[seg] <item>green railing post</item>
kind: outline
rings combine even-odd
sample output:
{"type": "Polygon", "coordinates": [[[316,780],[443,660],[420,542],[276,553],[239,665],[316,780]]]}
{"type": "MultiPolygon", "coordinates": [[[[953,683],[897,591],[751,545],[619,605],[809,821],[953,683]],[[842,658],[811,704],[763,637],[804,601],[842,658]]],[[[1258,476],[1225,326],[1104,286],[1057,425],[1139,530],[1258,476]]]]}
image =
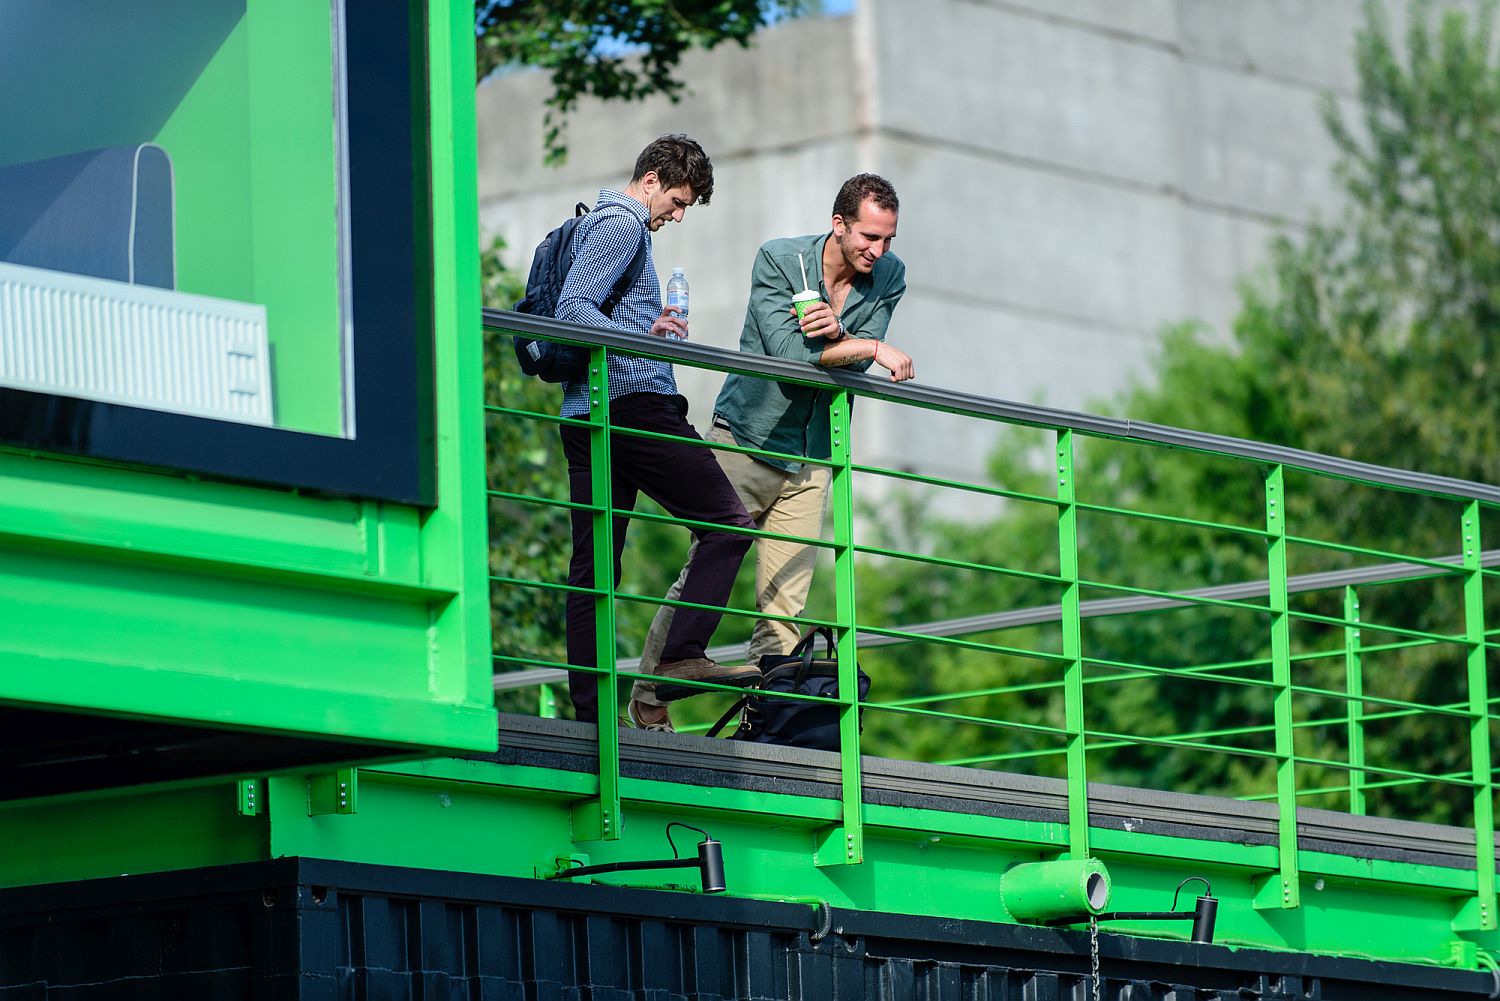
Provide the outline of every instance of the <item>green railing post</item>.
{"type": "Polygon", "coordinates": [[[1344,618],[1349,624],[1344,628],[1347,705],[1347,732],[1349,761],[1351,768],[1349,775],[1349,813],[1363,816],[1366,812],[1365,783],[1366,779],[1364,771],[1365,759],[1363,709],[1362,659],[1359,627],[1360,609],[1357,591],[1354,586],[1346,586],[1344,596],[1344,618]]]}
{"type": "Polygon", "coordinates": [[[609,424],[609,402],[606,348],[595,346],[590,349],[589,392],[591,503],[597,508],[592,512],[596,665],[605,671],[595,675],[598,710],[599,785],[598,798],[574,816],[574,840],[615,840],[621,836],[621,816],[616,645],[612,485],[609,424]]]}
{"type": "Polygon", "coordinates": [[[842,807],[840,824],[835,826],[816,848],[815,863],[820,866],[861,863],[864,857],[862,783],[860,756],[860,717],[857,682],[857,655],[851,431],[851,396],[845,388],[834,389],[830,410],[831,454],[832,464],[830,489],[834,532],[835,616],[840,626],[837,650],[839,673],[841,788],[842,807]]]}
{"type": "Polygon", "coordinates": [[[558,718],[559,713],[556,688],[551,684],[541,684],[538,689],[538,714],[540,718],[553,719],[558,718]]]}
{"type": "Polygon", "coordinates": [[[1482,571],[1479,503],[1472,500],[1466,505],[1462,519],[1465,623],[1469,723],[1473,789],[1473,806],[1476,852],[1476,877],[1477,919],[1473,923],[1478,931],[1496,930],[1495,895],[1495,866],[1492,758],[1490,745],[1484,614],[1484,579],[1482,571]]]}
{"type": "Polygon", "coordinates": [[[1070,858],[1081,859],[1089,856],[1089,819],[1084,702],[1084,669],[1082,657],[1076,497],[1073,458],[1073,431],[1060,430],[1056,438],[1059,560],[1059,576],[1063,582],[1061,597],[1062,654],[1064,658],[1064,727],[1066,731],[1066,760],[1068,803],[1068,841],[1070,858]]]}
{"type": "Polygon", "coordinates": [[[1274,697],[1273,714],[1278,813],[1278,872],[1260,884],[1254,898],[1254,907],[1259,909],[1296,908],[1300,902],[1296,799],[1295,752],[1293,727],[1287,556],[1286,510],[1283,467],[1278,464],[1269,468],[1265,478],[1265,501],[1268,538],[1268,605],[1270,616],[1271,659],[1274,697]]]}

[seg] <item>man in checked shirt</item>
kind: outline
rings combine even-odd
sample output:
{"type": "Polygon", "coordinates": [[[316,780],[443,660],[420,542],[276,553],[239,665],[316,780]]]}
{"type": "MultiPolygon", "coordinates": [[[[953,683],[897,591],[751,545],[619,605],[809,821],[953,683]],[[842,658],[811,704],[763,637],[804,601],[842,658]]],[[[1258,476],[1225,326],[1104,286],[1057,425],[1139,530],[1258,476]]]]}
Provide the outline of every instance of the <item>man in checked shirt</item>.
{"type": "MultiPolygon", "coordinates": [[[[699,143],[683,135],[666,135],[650,143],[637,158],[632,178],[622,191],[602,190],[596,207],[576,228],[574,261],[560,295],[556,318],[646,336],[688,338],[688,323],[664,308],[649,235],[668,222],[680,222],[694,202],[709,203],[713,189],[713,166],[699,143]],[[600,309],[644,242],[646,257],[640,275],[608,317],[600,309]]],[[[610,440],[613,509],[631,511],[638,493],[645,493],[676,518],[752,529],[754,524],[710,450],[688,444],[614,434],[610,440]]],[[[670,363],[611,354],[607,366],[612,425],[689,438],[700,437],[686,419],[687,401],[678,392],[670,363]]],[[[706,646],[722,615],[718,611],[678,608],[656,667],[655,698],[666,703],[702,692],[675,681],[704,681],[740,686],[752,685],[761,677],[756,666],[724,667],[706,656],[706,646]]],[[[694,528],[697,556],[680,592],[683,601],[716,607],[726,604],[738,568],[753,539],[748,535],[694,528]]],[[[590,595],[570,591],[566,604],[568,661],[577,667],[596,667],[595,602],[590,595]]],[[[566,424],[559,429],[568,465],[571,501],[592,504],[589,432],[566,424]]],[[[592,520],[590,512],[574,509],[571,516],[573,545],[568,584],[580,587],[594,587],[592,520]]],[[[599,721],[597,674],[571,670],[568,680],[577,720],[599,721]]],[[[590,411],[587,381],[565,381],[562,417],[586,417],[590,411]]],[[[613,523],[613,573],[618,584],[628,518],[616,517],[613,523]]]]}

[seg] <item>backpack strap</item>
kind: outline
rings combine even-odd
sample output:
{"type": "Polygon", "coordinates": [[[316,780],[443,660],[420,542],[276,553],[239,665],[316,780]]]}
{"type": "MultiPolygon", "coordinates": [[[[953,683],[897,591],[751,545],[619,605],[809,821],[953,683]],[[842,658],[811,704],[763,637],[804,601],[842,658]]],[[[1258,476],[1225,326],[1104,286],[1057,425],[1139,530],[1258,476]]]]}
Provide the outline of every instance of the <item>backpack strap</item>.
{"type": "MultiPolygon", "coordinates": [[[[645,261],[647,228],[643,223],[640,233],[640,239],[635,253],[626,267],[625,271],[599,306],[601,313],[612,319],[613,311],[639,278],[644,268],[645,261]]],[[[598,214],[602,215],[607,213],[627,216],[639,222],[633,214],[620,209],[611,212],[610,208],[598,209],[598,214]]],[[[591,213],[588,207],[579,201],[575,210],[575,218],[591,213]]]]}
{"type": "Polygon", "coordinates": [[[709,738],[716,737],[723,728],[738,714],[743,710],[748,703],[748,696],[743,696],[735,702],[705,734],[709,738]]]}

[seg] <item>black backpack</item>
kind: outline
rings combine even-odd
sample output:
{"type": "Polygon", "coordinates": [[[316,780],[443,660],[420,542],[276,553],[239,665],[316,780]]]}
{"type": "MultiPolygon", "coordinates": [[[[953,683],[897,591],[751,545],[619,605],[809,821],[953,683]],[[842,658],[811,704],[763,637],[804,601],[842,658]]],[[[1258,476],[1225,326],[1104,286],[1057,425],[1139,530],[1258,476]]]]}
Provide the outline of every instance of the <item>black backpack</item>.
{"type": "MultiPolygon", "coordinates": [[[[576,204],[575,216],[548,233],[535,250],[524,297],[513,306],[514,311],[539,316],[554,317],[563,286],[574,260],[574,238],[580,222],[591,210],[582,202],[576,204]]],[[[588,351],[581,347],[517,335],[513,337],[516,356],[523,372],[552,383],[581,379],[587,370],[588,351]]],[[[642,226],[640,245],[624,272],[600,307],[602,313],[610,317],[619,302],[641,274],[645,263],[646,229],[642,226]]]]}
{"type": "MultiPolygon", "coordinates": [[[[715,737],[737,714],[741,714],[741,722],[729,739],[835,751],[839,748],[839,710],[837,706],[775,697],[763,693],[792,693],[836,698],[838,694],[838,666],[835,653],[835,638],[830,628],[821,626],[807,631],[788,655],[763,655],[758,663],[763,676],[758,685],[734,704],[706,734],[715,737]],[[825,658],[815,658],[816,639],[820,634],[825,638],[825,658]]],[[[867,701],[870,685],[869,676],[856,666],[858,701],[867,701]]]]}

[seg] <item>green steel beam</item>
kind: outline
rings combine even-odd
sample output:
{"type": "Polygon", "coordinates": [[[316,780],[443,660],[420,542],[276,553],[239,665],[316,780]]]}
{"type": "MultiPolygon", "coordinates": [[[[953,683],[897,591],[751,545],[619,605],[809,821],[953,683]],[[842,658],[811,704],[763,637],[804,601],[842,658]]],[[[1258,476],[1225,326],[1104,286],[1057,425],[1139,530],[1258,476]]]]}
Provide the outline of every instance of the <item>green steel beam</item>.
{"type": "Polygon", "coordinates": [[[372,756],[385,755],[391,747],[404,746],[410,754],[424,748],[490,751],[495,747],[495,712],[490,702],[438,703],[413,695],[406,697],[223,676],[212,676],[182,671],[126,669],[117,664],[66,657],[7,653],[0,704],[27,708],[68,706],[88,714],[148,720],[206,718],[219,727],[271,733],[323,734],[345,741],[370,742],[372,756]]]}
{"type": "MultiPolygon", "coordinates": [[[[1360,631],[1357,626],[1346,626],[1344,631],[1345,649],[1346,684],[1349,700],[1347,707],[1347,734],[1348,752],[1351,769],[1349,787],[1349,813],[1363,816],[1366,812],[1365,775],[1362,769],[1365,763],[1363,704],[1361,700],[1363,693],[1362,663],[1360,645],[1360,631]]],[[[1344,592],[1344,617],[1351,622],[1359,621],[1359,599],[1357,589],[1347,585],[1344,592]]]]}
{"type": "Polygon", "coordinates": [[[593,532],[593,575],[595,623],[595,663],[602,671],[595,676],[598,712],[598,797],[573,812],[573,841],[611,841],[622,837],[623,822],[621,801],[619,735],[616,720],[618,712],[613,534],[614,515],[610,453],[608,352],[597,345],[590,350],[589,385],[589,417],[591,501],[597,508],[591,516],[593,532]]]}
{"type": "Polygon", "coordinates": [[[1293,735],[1292,688],[1288,607],[1284,472],[1281,465],[1269,467],[1265,477],[1265,504],[1268,535],[1268,574],[1273,683],[1277,686],[1273,701],[1278,817],[1278,872],[1258,889],[1254,905],[1260,909],[1295,908],[1300,905],[1296,809],[1296,767],[1293,735]]]}
{"type": "MultiPolygon", "coordinates": [[[[424,516],[410,510],[412,535],[420,534],[421,548],[407,547],[410,574],[434,574],[457,588],[458,598],[434,609],[431,632],[438,649],[461,650],[463,670],[435,680],[434,689],[451,695],[460,682],[468,697],[493,703],[489,588],[484,580],[488,564],[488,505],[483,495],[486,475],[483,332],[473,321],[481,307],[480,263],[473,250],[479,238],[477,186],[467,180],[477,175],[477,123],[475,113],[475,50],[472,40],[472,11],[463,0],[428,0],[428,93],[429,221],[432,231],[432,302],[434,331],[434,385],[439,427],[438,508],[424,516]]],[[[387,534],[373,535],[371,560],[393,547],[387,534]]],[[[383,533],[393,505],[378,505],[376,527],[383,533]]]]}
{"type": "Polygon", "coordinates": [[[841,786],[840,822],[824,835],[816,851],[819,866],[857,865],[864,861],[864,812],[860,755],[861,706],[858,699],[854,532],[853,517],[852,426],[851,397],[846,389],[835,390],[829,410],[832,466],[830,489],[834,522],[835,616],[840,626],[837,647],[839,682],[839,719],[841,786]]]}
{"type": "Polygon", "coordinates": [[[1480,570],[1481,531],[1480,506],[1476,500],[1465,505],[1461,522],[1465,576],[1463,585],[1466,635],[1469,642],[1466,659],[1470,722],[1469,727],[1472,776],[1474,782],[1473,801],[1477,881],[1474,924],[1479,931],[1491,931],[1497,928],[1496,903],[1494,794],[1486,653],[1484,641],[1484,580],[1480,570]]]}
{"type": "Polygon", "coordinates": [[[1076,860],[1089,856],[1089,818],[1084,697],[1084,659],[1082,653],[1077,525],[1073,431],[1061,431],[1056,436],[1059,573],[1064,582],[1060,599],[1062,634],[1064,718],[1068,799],[1068,835],[1069,855],[1076,860]]]}

